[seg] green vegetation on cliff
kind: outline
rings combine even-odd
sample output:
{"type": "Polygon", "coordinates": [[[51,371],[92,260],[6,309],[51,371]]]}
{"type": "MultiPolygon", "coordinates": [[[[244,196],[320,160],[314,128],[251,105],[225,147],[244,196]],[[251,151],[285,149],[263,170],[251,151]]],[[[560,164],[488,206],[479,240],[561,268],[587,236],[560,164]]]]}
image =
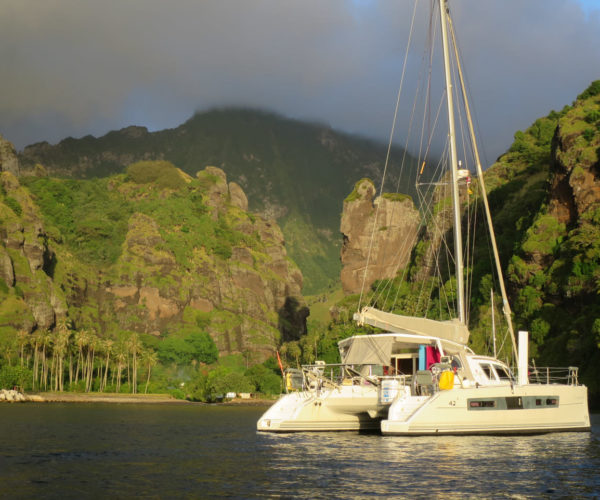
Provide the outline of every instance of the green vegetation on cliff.
{"type": "Polygon", "coordinates": [[[581,377],[596,399],[600,393],[599,351],[600,339],[597,333],[600,315],[598,296],[600,292],[600,198],[597,185],[600,168],[600,80],[592,84],[572,105],[539,120],[528,130],[515,136],[515,146],[487,171],[486,179],[493,181],[489,196],[494,202],[495,219],[501,222],[496,228],[502,244],[502,254],[506,267],[517,327],[530,330],[531,335],[531,353],[542,363],[553,365],[566,363],[581,366],[581,377]],[[586,133],[591,125],[597,129],[591,134],[586,133]]]}
{"type": "MultiPolygon", "coordinates": [[[[132,163],[149,159],[167,161],[192,176],[209,164],[224,169],[229,179],[239,184],[248,196],[250,210],[275,218],[283,229],[289,255],[300,267],[304,276],[304,293],[316,293],[339,281],[339,215],[343,200],[357,178],[380,175],[385,158],[385,149],[382,145],[360,138],[338,133],[323,125],[302,123],[265,112],[239,109],[224,109],[198,113],[178,128],[151,133],[141,127],[131,127],[96,138],[89,136],[79,139],[68,138],[54,146],[44,143],[28,146],[19,157],[22,171],[34,172],[36,165],[41,163],[52,176],[83,178],[102,177],[122,172],[132,163]]],[[[161,165],[157,164],[152,181],[181,183],[181,177],[160,174],[161,165]]],[[[401,184],[412,195],[413,184],[404,178],[401,184]]],[[[394,148],[391,161],[402,159],[402,153],[394,148]]],[[[389,179],[390,186],[395,186],[398,179],[389,179]]],[[[151,175],[147,169],[142,169],[143,175],[151,175]]]]}
{"type": "MultiPolygon", "coordinates": [[[[579,366],[580,380],[587,385],[593,406],[600,408],[600,81],[596,81],[571,105],[537,120],[528,129],[516,133],[513,145],[484,175],[516,329],[530,331],[530,354],[539,366],[579,366]]],[[[451,305],[455,299],[455,281],[450,272],[442,273],[442,279],[432,279],[426,260],[433,239],[424,239],[413,248],[412,262],[404,280],[399,278],[374,283],[372,289],[386,289],[375,302],[376,307],[405,314],[448,319],[447,309],[438,307],[439,299],[451,305]]],[[[492,353],[490,289],[499,290],[494,283],[488,238],[480,231],[474,246],[473,267],[469,269],[471,345],[476,352],[492,353]]],[[[343,336],[359,332],[351,321],[351,313],[357,309],[358,297],[350,294],[331,308],[334,319],[326,326],[309,322],[309,335],[317,338],[310,343],[303,340],[299,342],[301,360],[310,360],[316,348],[343,336]]],[[[442,197],[436,199],[432,217],[442,216],[450,199],[442,197]]],[[[497,326],[501,316],[499,298],[495,300],[497,326]]],[[[500,351],[501,356],[510,357],[510,347],[505,344],[500,351]]],[[[346,199],[351,200],[359,196],[356,187],[346,199]]],[[[435,262],[440,269],[446,269],[447,262],[435,262]]],[[[317,352],[333,352],[333,348],[317,352]]],[[[362,303],[371,303],[368,296],[362,303]]]]}
{"type": "Polygon", "coordinates": [[[286,255],[278,225],[247,212],[245,193],[234,183],[227,183],[224,172],[211,166],[192,178],[168,162],[144,162],[132,163],[124,173],[101,179],[80,180],[25,176],[20,182],[9,173],[0,173],[0,298],[0,377],[13,378],[22,373],[13,369],[17,360],[28,376],[12,383],[36,390],[164,391],[174,387],[175,394],[204,399],[216,398],[222,384],[211,372],[234,373],[224,378],[249,392],[265,390],[280,392],[274,371],[244,374],[270,356],[282,336],[280,326],[285,319],[285,335],[299,336],[306,317],[300,299],[301,274],[286,255]]]}

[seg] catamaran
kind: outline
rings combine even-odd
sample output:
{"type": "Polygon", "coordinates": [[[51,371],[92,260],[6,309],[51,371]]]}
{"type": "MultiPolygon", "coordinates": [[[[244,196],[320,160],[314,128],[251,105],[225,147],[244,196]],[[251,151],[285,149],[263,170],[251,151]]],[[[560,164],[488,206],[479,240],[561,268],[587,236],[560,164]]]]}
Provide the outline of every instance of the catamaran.
{"type": "Polygon", "coordinates": [[[586,387],[579,382],[577,367],[558,369],[528,367],[528,333],[520,331],[517,345],[489,208],[481,165],[449,8],[447,0],[436,0],[432,3],[436,8],[441,32],[445,88],[445,104],[448,119],[447,146],[450,175],[445,177],[451,193],[453,220],[454,271],[456,286],[456,318],[444,321],[385,312],[373,306],[360,307],[354,318],[357,323],[379,328],[390,333],[354,336],[339,342],[341,364],[332,365],[318,362],[286,373],[287,393],[261,417],[257,424],[258,430],[271,432],[378,429],[384,434],[407,435],[538,433],[590,430],[590,423],[586,387]],[[493,356],[476,355],[468,346],[469,336],[464,277],[461,195],[466,171],[459,162],[455,126],[453,74],[457,74],[472,153],[485,214],[512,352],[517,365],[517,377],[506,363],[493,356]]]}

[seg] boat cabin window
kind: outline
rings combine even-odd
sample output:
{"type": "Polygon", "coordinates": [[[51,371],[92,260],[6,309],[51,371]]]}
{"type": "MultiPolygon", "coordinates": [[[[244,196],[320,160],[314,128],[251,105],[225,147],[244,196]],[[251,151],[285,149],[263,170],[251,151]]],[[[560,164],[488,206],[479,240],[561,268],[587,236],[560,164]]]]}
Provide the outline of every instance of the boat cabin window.
{"type": "Polygon", "coordinates": [[[510,373],[503,367],[499,365],[494,365],[495,370],[500,381],[511,381],[512,377],[510,373]]]}
{"type": "Polygon", "coordinates": [[[409,352],[405,353],[392,354],[392,366],[397,374],[401,374],[410,375],[414,374],[418,368],[418,352],[409,352]]]}
{"type": "Polygon", "coordinates": [[[481,370],[480,374],[484,375],[491,383],[504,383],[511,382],[513,378],[509,370],[503,366],[499,364],[489,362],[485,362],[479,361],[479,366],[481,370]]]}
{"type": "Polygon", "coordinates": [[[486,377],[490,380],[496,380],[495,374],[494,373],[490,364],[485,363],[481,363],[480,365],[482,370],[486,377]]]}
{"type": "Polygon", "coordinates": [[[452,367],[455,371],[462,368],[462,364],[459,356],[453,356],[451,361],[451,365],[452,367]]]}

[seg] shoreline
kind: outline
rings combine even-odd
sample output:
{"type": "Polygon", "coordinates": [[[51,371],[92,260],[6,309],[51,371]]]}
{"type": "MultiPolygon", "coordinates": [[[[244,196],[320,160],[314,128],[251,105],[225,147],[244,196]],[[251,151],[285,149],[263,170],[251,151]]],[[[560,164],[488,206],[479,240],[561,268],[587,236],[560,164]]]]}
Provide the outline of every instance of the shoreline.
{"type": "Polygon", "coordinates": [[[250,405],[271,405],[277,400],[263,399],[237,399],[219,403],[214,403],[198,402],[178,399],[168,394],[133,394],[111,393],[88,393],[60,392],[43,392],[41,393],[23,393],[24,399],[20,401],[12,401],[16,402],[55,403],[102,403],[125,404],[157,404],[202,405],[225,405],[229,406],[250,405]]]}
{"type": "Polygon", "coordinates": [[[40,393],[24,393],[26,402],[59,403],[127,403],[160,404],[191,404],[191,402],[186,400],[179,400],[168,394],[132,394],[110,393],[88,393],[60,392],[44,392],[40,393]]]}

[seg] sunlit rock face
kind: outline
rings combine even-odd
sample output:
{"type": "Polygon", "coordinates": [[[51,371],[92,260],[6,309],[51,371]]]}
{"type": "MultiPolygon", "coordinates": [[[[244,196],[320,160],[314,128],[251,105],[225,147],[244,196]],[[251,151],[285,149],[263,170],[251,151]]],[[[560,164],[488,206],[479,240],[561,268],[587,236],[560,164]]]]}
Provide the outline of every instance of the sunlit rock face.
{"type": "Polygon", "coordinates": [[[5,326],[29,332],[35,329],[50,329],[55,325],[57,320],[65,316],[67,308],[63,292],[53,279],[52,272],[56,256],[50,247],[47,234],[39,211],[28,191],[21,186],[18,180],[10,170],[0,172],[0,184],[3,194],[0,204],[0,277],[7,288],[0,309],[0,322],[5,326]]]}
{"type": "MultiPolygon", "coordinates": [[[[163,337],[186,328],[200,328],[211,335],[221,354],[248,354],[251,361],[260,362],[272,355],[283,337],[297,337],[305,333],[307,311],[301,293],[303,277],[296,265],[288,257],[282,232],[277,222],[247,212],[247,197],[240,186],[227,180],[225,173],[217,167],[210,167],[198,173],[195,208],[212,221],[204,224],[208,231],[218,231],[211,246],[183,244],[193,236],[182,217],[180,226],[166,226],[159,217],[136,211],[123,215],[127,230],[116,261],[100,268],[96,262],[83,262],[67,248],[54,226],[49,236],[34,198],[11,172],[0,172],[0,229],[0,325],[29,332],[54,329],[61,319],[67,317],[75,329],[91,329],[101,336],[108,336],[120,331],[131,331],[163,337]],[[177,248],[189,248],[183,255],[177,248]]],[[[164,188],[156,184],[137,184],[124,178],[110,180],[108,188],[130,199],[144,201],[152,191],[160,201],[165,200],[163,210],[171,210],[171,201],[187,195],[186,189],[164,188]]],[[[180,172],[171,166],[174,176],[180,172]]],[[[185,175],[186,184],[193,181],[185,175]]]]}
{"type": "Polygon", "coordinates": [[[394,277],[398,271],[408,264],[413,246],[415,242],[419,223],[419,214],[410,197],[396,194],[387,194],[377,197],[374,185],[369,179],[363,179],[357,183],[354,190],[344,202],[340,230],[343,236],[343,244],[341,254],[342,265],[341,280],[345,293],[359,293],[364,286],[367,290],[375,280],[394,277]]]}
{"type": "Polygon", "coordinates": [[[19,162],[17,156],[16,151],[12,143],[8,141],[0,134],[0,172],[9,172],[16,177],[20,176],[19,175],[19,162]]]}

